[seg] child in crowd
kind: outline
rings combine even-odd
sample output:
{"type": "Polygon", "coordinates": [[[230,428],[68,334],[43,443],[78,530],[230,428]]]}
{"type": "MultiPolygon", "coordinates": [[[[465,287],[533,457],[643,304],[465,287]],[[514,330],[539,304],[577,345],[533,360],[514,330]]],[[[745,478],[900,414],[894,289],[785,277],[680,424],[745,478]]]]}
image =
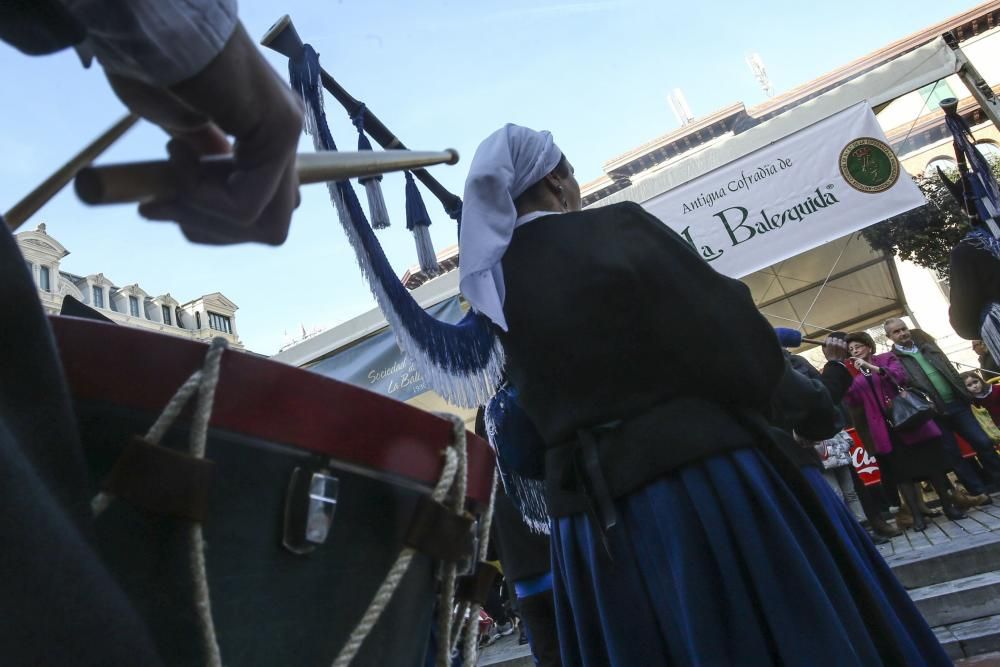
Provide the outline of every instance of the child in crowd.
{"type": "Polygon", "coordinates": [[[1000,392],[992,384],[984,382],[977,372],[973,371],[969,371],[961,374],[966,387],[972,395],[973,402],[976,406],[984,408],[988,411],[995,424],[1000,425],[1000,392]]]}

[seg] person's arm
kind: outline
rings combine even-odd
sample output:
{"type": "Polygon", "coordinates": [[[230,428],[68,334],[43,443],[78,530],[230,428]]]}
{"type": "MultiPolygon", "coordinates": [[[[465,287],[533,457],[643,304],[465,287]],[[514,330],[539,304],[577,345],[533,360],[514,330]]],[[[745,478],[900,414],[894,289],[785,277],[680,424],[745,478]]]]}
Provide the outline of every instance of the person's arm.
{"type": "Polygon", "coordinates": [[[777,425],[791,430],[809,440],[820,440],[832,437],[844,426],[841,416],[822,381],[818,379],[814,379],[796,370],[790,362],[786,361],[784,372],[774,393],[775,414],[780,416],[783,423],[777,425]]]}
{"type": "Polygon", "coordinates": [[[886,376],[898,385],[903,386],[912,383],[911,379],[900,361],[891,352],[881,356],[877,361],[878,365],[883,369],[886,376]]]}
{"type": "Polygon", "coordinates": [[[862,406],[862,400],[860,394],[860,388],[852,376],[852,380],[843,398],[843,402],[852,408],[857,408],[862,406]]]}
{"type": "Polygon", "coordinates": [[[94,55],[108,74],[140,81],[159,88],[166,88],[189,78],[201,71],[221,52],[239,24],[236,0],[187,0],[183,2],[164,2],[160,0],[59,0],[68,13],[82,25],[86,34],[80,48],[94,55]]]}
{"type": "Polygon", "coordinates": [[[286,238],[291,215],[298,202],[298,182],[294,167],[295,153],[303,123],[301,106],[291,90],[268,64],[237,19],[233,0],[193,0],[181,3],[146,0],[63,0],[66,8],[88,30],[86,44],[96,53],[116,93],[131,110],[160,126],[173,138],[167,146],[171,158],[183,178],[176,197],[168,201],[154,201],[140,205],[140,213],[151,220],[176,220],[189,240],[219,244],[253,241],[279,245],[286,238]],[[230,152],[234,155],[235,171],[227,176],[209,177],[197,168],[200,156],[230,152]]]}
{"type": "Polygon", "coordinates": [[[853,377],[842,361],[830,361],[825,365],[821,374],[822,380],[829,393],[832,400],[836,403],[842,401],[851,386],[853,381],[853,377]]]}
{"type": "Polygon", "coordinates": [[[1000,262],[988,252],[961,241],[952,251],[950,260],[949,273],[951,300],[949,311],[949,319],[953,328],[963,339],[974,340],[980,338],[980,315],[983,308],[991,301],[1000,301],[1000,262]]]}

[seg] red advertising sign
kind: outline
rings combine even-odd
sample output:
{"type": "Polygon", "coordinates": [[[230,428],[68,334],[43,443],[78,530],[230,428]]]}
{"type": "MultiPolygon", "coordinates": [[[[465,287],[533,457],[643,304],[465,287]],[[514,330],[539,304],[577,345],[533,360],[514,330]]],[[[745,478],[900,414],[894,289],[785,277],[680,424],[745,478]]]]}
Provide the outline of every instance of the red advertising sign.
{"type": "Polygon", "coordinates": [[[968,458],[976,456],[976,453],[967,441],[957,433],[954,434],[961,454],[963,458],[968,458]]]}
{"type": "Polygon", "coordinates": [[[862,445],[859,437],[853,428],[848,431],[854,441],[854,444],[850,451],[850,455],[853,466],[859,477],[865,486],[879,484],[881,481],[880,471],[876,459],[867,452],[862,445]]]}

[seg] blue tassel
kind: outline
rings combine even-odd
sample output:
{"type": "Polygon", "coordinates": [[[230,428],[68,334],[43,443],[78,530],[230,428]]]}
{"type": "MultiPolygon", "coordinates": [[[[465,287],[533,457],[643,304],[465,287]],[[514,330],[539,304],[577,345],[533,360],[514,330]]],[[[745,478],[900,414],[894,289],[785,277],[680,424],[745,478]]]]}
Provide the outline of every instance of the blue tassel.
{"type": "Polygon", "coordinates": [[[418,261],[422,271],[432,276],[439,274],[440,269],[429,232],[431,221],[425,205],[411,172],[405,171],[405,192],[406,226],[413,233],[415,241],[418,261]]]}
{"type": "MultiPolygon", "coordinates": [[[[429,315],[419,306],[394,272],[363,212],[360,202],[349,181],[340,181],[328,185],[342,225],[374,297],[396,336],[397,344],[414,363],[431,388],[451,403],[463,407],[476,407],[485,403],[493,394],[499,384],[503,365],[503,350],[488,318],[471,311],[457,325],[440,322],[429,315]]],[[[291,87],[300,93],[306,106],[306,130],[313,135],[316,150],[337,150],[323,111],[318,56],[311,46],[305,45],[301,59],[289,61],[291,87]]]]}
{"type": "MultiPolygon", "coordinates": [[[[357,182],[365,187],[372,227],[377,230],[390,227],[389,217],[381,186],[382,174],[360,178],[357,182]]],[[[363,104],[352,120],[359,133],[358,144],[358,151],[371,151],[373,148],[364,130],[364,121],[365,105],[363,104]]]]}

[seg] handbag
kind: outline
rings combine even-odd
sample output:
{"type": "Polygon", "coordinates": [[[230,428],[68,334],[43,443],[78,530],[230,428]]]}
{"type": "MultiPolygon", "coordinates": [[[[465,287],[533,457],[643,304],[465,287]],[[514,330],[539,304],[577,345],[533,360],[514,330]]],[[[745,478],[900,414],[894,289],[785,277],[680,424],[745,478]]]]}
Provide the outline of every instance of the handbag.
{"type": "MultiPolygon", "coordinates": [[[[937,411],[933,402],[927,394],[920,390],[910,387],[901,387],[886,374],[881,376],[885,380],[896,390],[897,395],[887,401],[888,411],[883,406],[881,400],[877,400],[886,422],[890,429],[896,431],[908,431],[918,428],[937,416],[937,411]]],[[[865,376],[870,386],[877,399],[880,399],[869,376],[865,376]]]]}

